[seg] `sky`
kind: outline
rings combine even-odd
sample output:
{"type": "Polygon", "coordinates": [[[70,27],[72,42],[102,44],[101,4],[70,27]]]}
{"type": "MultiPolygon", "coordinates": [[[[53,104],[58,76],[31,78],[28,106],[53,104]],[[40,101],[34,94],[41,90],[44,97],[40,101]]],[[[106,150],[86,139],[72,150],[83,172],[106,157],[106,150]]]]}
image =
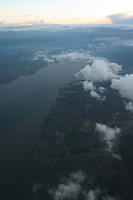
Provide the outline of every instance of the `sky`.
{"type": "Polygon", "coordinates": [[[126,13],[120,17],[124,18],[128,18],[132,17],[133,13],[133,0],[122,0],[124,1],[118,0],[25,0],[21,1],[15,0],[0,0],[0,24],[28,24],[26,25],[33,24],[40,24],[44,23],[57,24],[100,24],[98,23],[105,24],[111,24],[113,19],[107,16],[109,16],[126,13]]]}

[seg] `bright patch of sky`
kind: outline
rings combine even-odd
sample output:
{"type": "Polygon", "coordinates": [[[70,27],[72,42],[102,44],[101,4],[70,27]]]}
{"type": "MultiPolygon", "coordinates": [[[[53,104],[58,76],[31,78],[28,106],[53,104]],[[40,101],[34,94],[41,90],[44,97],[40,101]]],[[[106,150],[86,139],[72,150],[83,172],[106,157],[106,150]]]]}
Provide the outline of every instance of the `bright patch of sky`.
{"type": "MultiPolygon", "coordinates": [[[[118,13],[124,13],[126,12],[133,13],[132,9],[133,7],[133,1],[131,0],[122,0],[124,1],[118,0],[100,0],[102,1],[96,0],[43,0],[25,0],[21,1],[15,0],[0,0],[0,20],[4,19],[5,20],[13,19],[17,21],[28,20],[38,20],[42,19],[46,21],[52,23],[50,22],[56,23],[60,22],[60,23],[64,21],[64,23],[75,21],[92,23],[94,20],[94,23],[100,20],[104,21],[103,20],[104,17],[110,15],[118,13]]],[[[108,19],[104,19],[105,21],[108,19]]]]}

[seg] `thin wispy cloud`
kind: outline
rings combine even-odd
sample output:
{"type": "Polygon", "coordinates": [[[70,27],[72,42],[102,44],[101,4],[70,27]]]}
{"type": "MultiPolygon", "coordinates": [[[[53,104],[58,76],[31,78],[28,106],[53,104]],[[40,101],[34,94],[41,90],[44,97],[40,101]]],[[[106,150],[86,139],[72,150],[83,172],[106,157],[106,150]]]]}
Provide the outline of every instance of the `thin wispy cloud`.
{"type": "Polygon", "coordinates": [[[57,54],[48,55],[45,51],[40,51],[36,52],[33,56],[33,60],[37,61],[38,60],[42,59],[48,63],[61,62],[67,59],[68,60],[73,61],[71,62],[87,61],[92,59],[92,56],[91,56],[89,51],[85,50],[87,51],[82,50],[76,51],[69,50],[67,51],[63,51],[57,54]]]}

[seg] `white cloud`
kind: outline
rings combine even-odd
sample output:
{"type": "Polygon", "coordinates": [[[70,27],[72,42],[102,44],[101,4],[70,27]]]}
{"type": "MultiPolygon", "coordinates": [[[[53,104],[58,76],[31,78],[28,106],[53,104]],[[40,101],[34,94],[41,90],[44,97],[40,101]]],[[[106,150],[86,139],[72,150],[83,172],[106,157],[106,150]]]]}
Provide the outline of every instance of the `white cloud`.
{"type": "Polygon", "coordinates": [[[70,178],[74,181],[78,183],[80,183],[84,182],[85,178],[86,180],[86,175],[81,171],[77,171],[79,172],[76,172],[70,175],[70,178]]]}
{"type": "Polygon", "coordinates": [[[103,141],[105,141],[108,147],[108,150],[111,151],[112,151],[112,149],[116,142],[117,138],[121,131],[120,128],[116,127],[115,128],[111,128],[103,124],[97,123],[96,124],[96,131],[100,133],[101,134],[100,136],[103,141]]]}
{"type": "MultiPolygon", "coordinates": [[[[102,200],[119,200],[116,198],[112,197],[108,195],[103,191],[97,187],[94,189],[88,188],[89,185],[87,185],[87,188],[85,182],[87,179],[87,177],[81,170],[70,175],[68,178],[64,179],[63,180],[58,186],[54,188],[49,190],[49,194],[52,195],[53,199],[56,200],[73,200],[71,199],[76,200],[80,199],[80,195],[82,195],[82,198],[85,200],[98,200],[99,198],[102,200]]],[[[120,200],[120,198],[118,199],[120,200]]]]}
{"type": "Polygon", "coordinates": [[[86,50],[87,51],[83,50],[75,51],[67,50],[69,51],[62,51],[61,53],[53,55],[46,55],[48,54],[44,51],[39,51],[33,56],[33,60],[37,60],[42,59],[48,63],[60,62],[65,60],[66,59],[71,60],[69,61],[76,62],[83,61],[92,60],[93,58],[90,54],[90,52],[86,50]]]}
{"type": "Polygon", "coordinates": [[[111,87],[119,91],[120,95],[125,98],[129,100],[129,101],[126,105],[126,109],[129,111],[133,112],[133,74],[128,75],[128,74],[124,76],[119,78],[120,79],[114,79],[113,78],[111,87]]]}
{"type": "Polygon", "coordinates": [[[81,185],[84,181],[86,177],[85,178],[85,174],[81,171],[78,171],[78,172],[71,174],[69,178],[65,180],[64,181],[64,182],[59,184],[56,189],[52,189],[48,192],[53,196],[54,200],[73,199],[77,199],[78,196],[82,189],[81,185]]]}
{"type": "Polygon", "coordinates": [[[45,51],[39,51],[33,55],[33,61],[36,61],[42,59],[46,62],[49,63],[54,63],[54,59],[47,55],[45,55],[47,54],[43,52],[45,51]]]}
{"type": "Polygon", "coordinates": [[[78,196],[81,189],[81,186],[76,183],[72,182],[68,182],[64,184],[60,184],[54,193],[54,200],[58,200],[69,199],[76,199],[78,196]]]}
{"type": "Polygon", "coordinates": [[[93,61],[91,65],[89,64],[88,64],[77,73],[76,76],[77,77],[82,80],[87,80],[95,82],[98,81],[105,81],[110,80],[114,78],[118,78],[119,77],[118,75],[121,69],[121,65],[119,65],[116,63],[111,63],[108,61],[104,59],[95,58],[95,60],[93,57],[93,61]]]}
{"type": "Polygon", "coordinates": [[[129,74],[131,75],[126,75],[123,77],[118,78],[120,79],[114,79],[113,78],[112,83],[111,87],[117,90],[118,90],[122,97],[124,97],[132,101],[133,101],[133,74],[129,74]]]}
{"type": "Polygon", "coordinates": [[[120,13],[116,14],[108,16],[112,21],[114,24],[132,24],[133,22],[133,15],[131,15],[128,13],[120,13]]]}
{"type": "Polygon", "coordinates": [[[126,104],[126,109],[131,112],[133,113],[133,102],[130,102],[126,104]]]}
{"type": "Polygon", "coordinates": [[[57,60],[57,61],[61,61],[65,59],[68,59],[74,62],[77,61],[82,60],[86,60],[91,59],[90,52],[88,51],[84,51],[80,50],[82,51],[70,51],[72,52],[68,51],[65,51],[58,55],[54,55],[51,57],[57,60]]]}
{"type": "Polygon", "coordinates": [[[91,97],[98,99],[96,100],[101,100],[102,99],[100,95],[96,92],[92,90],[90,93],[91,97]]]}
{"type": "Polygon", "coordinates": [[[83,87],[85,91],[96,90],[96,88],[93,83],[94,82],[83,81],[83,87]]]}
{"type": "MultiPolygon", "coordinates": [[[[104,95],[103,97],[95,91],[97,90],[96,86],[94,86],[93,82],[89,81],[91,82],[87,81],[83,81],[82,84],[83,84],[83,88],[85,91],[89,91],[90,92],[90,96],[97,99],[97,100],[101,100],[102,101],[106,99],[106,98],[104,95]]],[[[105,88],[101,87],[99,87],[98,90],[101,94],[102,93],[105,91],[105,88]]]]}

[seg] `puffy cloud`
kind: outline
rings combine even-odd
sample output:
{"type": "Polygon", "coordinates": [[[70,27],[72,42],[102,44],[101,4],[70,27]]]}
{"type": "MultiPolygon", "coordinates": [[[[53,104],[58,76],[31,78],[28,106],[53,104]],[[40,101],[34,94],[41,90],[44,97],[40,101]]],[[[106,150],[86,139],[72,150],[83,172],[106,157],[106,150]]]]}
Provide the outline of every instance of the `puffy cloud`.
{"type": "Polygon", "coordinates": [[[85,178],[86,180],[86,175],[81,171],[77,171],[79,172],[76,172],[70,175],[70,178],[74,181],[78,183],[80,183],[84,182],[85,178]]]}
{"type": "Polygon", "coordinates": [[[124,97],[132,101],[133,101],[133,74],[129,74],[131,75],[125,75],[124,77],[120,77],[120,79],[114,79],[113,78],[112,83],[111,87],[119,91],[122,97],[124,97]]]}
{"type": "Polygon", "coordinates": [[[93,83],[94,82],[83,81],[83,87],[85,91],[96,90],[96,88],[93,83]]]}
{"type": "Polygon", "coordinates": [[[93,59],[93,60],[92,64],[88,64],[77,73],[76,76],[81,79],[85,80],[94,81],[94,82],[99,81],[105,81],[110,80],[114,78],[118,78],[119,77],[118,75],[121,69],[121,65],[119,65],[116,63],[111,63],[108,61],[104,59],[100,59],[97,58],[93,59]]]}
{"type": "MultiPolygon", "coordinates": [[[[102,200],[118,200],[117,198],[113,197],[112,197],[108,195],[98,187],[91,189],[88,184],[87,186],[85,183],[86,179],[87,181],[87,176],[81,171],[79,171],[72,174],[67,178],[62,180],[62,181],[58,186],[54,188],[49,190],[49,194],[52,195],[54,200],[73,200],[71,199],[76,200],[81,199],[81,195],[83,200],[98,200],[99,198],[102,200]]],[[[118,199],[120,200],[120,198],[118,199]]],[[[91,183],[92,185],[92,182],[91,183]]]]}
{"type": "Polygon", "coordinates": [[[113,78],[111,87],[119,91],[120,95],[125,98],[129,100],[129,103],[126,104],[126,109],[129,111],[133,112],[133,86],[132,88],[133,84],[133,74],[129,74],[131,75],[126,75],[122,77],[121,77],[118,79],[114,79],[113,78]]]}
{"type": "Polygon", "coordinates": [[[97,92],[92,90],[90,93],[91,97],[96,98],[98,100],[102,100],[102,98],[97,92]]]}
{"type": "MultiPolygon", "coordinates": [[[[106,98],[104,95],[103,97],[95,91],[97,90],[96,86],[94,86],[93,82],[85,81],[83,81],[82,84],[83,84],[83,88],[85,91],[89,91],[90,92],[90,96],[97,99],[97,100],[101,100],[102,101],[106,99],[106,98]]],[[[99,87],[98,90],[101,94],[105,91],[105,88],[101,87],[99,87]]]]}
{"type": "Polygon", "coordinates": [[[81,190],[81,186],[76,183],[72,182],[68,182],[64,184],[60,184],[57,189],[54,193],[54,199],[56,200],[71,199],[76,199],[79,194],[80,190],[81,190]]]}
{"type": "Polygon", "coordinates": [[[114,146],[116,142],[117,138],[121,131],[120,128],[116,127],[115,128],[111,128],[103,124],[97,123],[96,124],[96,131],[100,133],[101,134],[100,136],[103,141],[105,141],[108,147],[108,150],[111,151],[112,151],[112,149],[114,146]]]}
{"type": "Polygon", "coordinates": [[[126,104],[126,109],[131,112],[133,113],[133,102],[130,102],[126,104]]]}
{"type": "Polygon", "coordinates": [[[77,199],[78,196],[82,189],[81,185],[84,181],[86,177],[85,178],[85,174],[81,171],[78,171],[78,172],[71,174],[69,178],[65,180],[64,181],[64,182],[59,184],[56,189],[53,189],[48,192],[52,195],[53,195],[54,200],[72,199],[77,199]]]}
{"type": "Polygon", "coordinates": [[[121,65],[119,65],[116,63],[111,63],[105,59],[101,58],[93,57],[91,57],[91,64],[88,64],[83,68],[79,71],[81,72],[76,73],[76,78],[80,79],[81,80],[85,80],[81,83],[83,83],[83,87],[85,91],[90,91],[90,94],[92,97],[102,101],[106,99],[106,97],[104,96],[100,96],[107,90],[103,87],[96,87],[93,82],[97,82],[106,81],[116,78],[121,77],[118,75],[121,70],[121,65]]]}
{"type": "Polygon", "coordinates": [[[112,21],[113,24],[132,24],[133,22],[133,15],[131,15],[128,13],[118,13],[120,14],[116,14],[108,16],[112,21]]]}

